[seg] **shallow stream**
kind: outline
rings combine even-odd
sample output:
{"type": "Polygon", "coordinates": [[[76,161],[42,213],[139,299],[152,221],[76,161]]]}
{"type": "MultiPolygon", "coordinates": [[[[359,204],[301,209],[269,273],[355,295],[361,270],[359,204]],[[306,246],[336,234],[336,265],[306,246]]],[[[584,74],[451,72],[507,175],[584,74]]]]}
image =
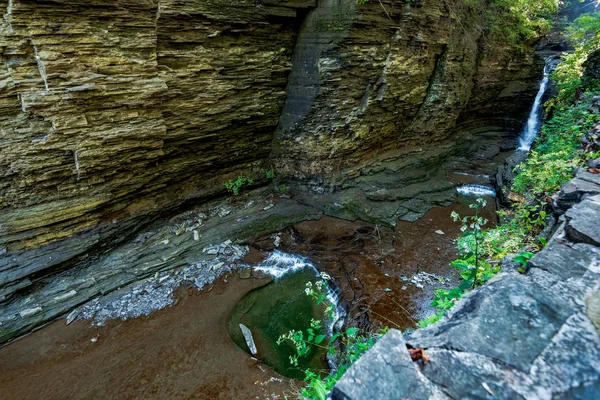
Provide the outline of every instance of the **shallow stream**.
{"type": "Polygon", "coordinates": [[[305,331],[311,324],[312,319],[319,321],[323,326],[318,334],[327,334],[328,319],[325,314],[324,305],[319,306],[303,291],[309,281],[315,283],[318,279],[314,269],[308,265],[304,268],[292,271],[276,279],[263,287],[255,289],[244,296],[233,311],[228,321],[228,332],[235,343],[250,354],[251,352],[240,327],[241,323],[250,330],[257,351],[254,356],[267,364],[280,374],[292,378],[302,380],[306,369],[310,369],[314,371],[328,371],[325,349],[311,345],[309,354],[305,357],[300,358],[298,366],[290,364],[290,357],[296,354],[296,348],[288,339],[277,345],[278,338],[293,330],[298,331],[305,331]]]}

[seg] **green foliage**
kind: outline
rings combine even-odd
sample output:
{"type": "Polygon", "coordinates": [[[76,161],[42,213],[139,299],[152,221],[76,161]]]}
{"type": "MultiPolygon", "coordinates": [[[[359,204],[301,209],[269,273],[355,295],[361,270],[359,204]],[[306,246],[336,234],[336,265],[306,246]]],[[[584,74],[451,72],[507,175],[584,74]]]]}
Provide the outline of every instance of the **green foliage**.
{"type": "Polygon", "coordinates": [[[245,185],[249,184],[253,184],[254,182],[252,179],[244,176],[238,176],[236,180],[235,181],[231,180],[227,181],[224,185],[225,185],[226,189],[232,193],[236,196],[238,195],[241,188],[245,185]]]}
{"type": "Polygon", "coordinates": [[[584,160],[578,151],[583,133],[591,129],[596,122],[600,120],[600,116],[590,111],[594,95],[587,93],[571,105],[562,104],[555,108],[552,118],[543,125],[539,136],[535,142],[536,146],[524,163],[519,166],[520,172],[513,181],[513,192],[530,197],[541,197],[550,195],[556,191],[571,178],[574,170],[583,164],[584,160]]]}
{"type": "Polygon", "coordinates": [[[418,324],[420,328],[424,328],[439,321],[444,315],[446,313],[442,310],[438,310],[436,313],[420,321],[419,322],[418,324]]]}
{"type": "Polygon", "coordinates": [[[513,261],[518,262],[522,266],[519,268],[519,272],[525,272],[525,269],[527,265],[528,260],[530,260],[534,255],[534,253],[530,252],[523,251],[517,256],[513,258],[513,261]]]}
{"type": "Polygon", "coordinates": [[[559,0],[463,0],[465,4],[473,8],[474,13],[483,15],[485,21],[484,30],[496,40],[502,41],[514,47],[522,49],[529,43],[544,35],[549,31],[551,24],[551,19],[558,9],[559,0]]]}
{"type": "Polygon", "coordinates": [[[469,289],[482,284],[493,277],[499,271],[499,266],[488,262],[483,246],[485,236],[481,229],[489,221],[479,216],[479,209],[488,205],[484,199],[480,198],[469,207],[475,210],[475,215],[461,217],[457,212],[453,211],[451,216],[455,222],[460,222],[462,234],[458,241],[459,258],[449,264],[460,271],[461,284],[457,287],[450,290],[438,289],[434,291],[434,299],[431,304],[437,309],[437,313],[419,322],[419,327],[425,327],[438,321],[462,296],[469,289]]]}
{"type": "Polygon", "coordinates": [[[528,260],[539,250],[546,245],[546,239],[537,237],[544,227],[548,216],[546,211],[548,198],[573,176],[574,169],[585,164],[586,159],[598,157],[600,152],[585,153],[580,149],[582,136],[600,121],[600,115],[593,106],[593,99],[600,87],[584,87],[581,81],[581,67],[589,54],[600,47],[600,12],[579,17],[566,31],[575,47],[575,52],[563,58],[552,77],[559,89],[558,96],[549,103],[553,110],[551,119],[545,122],[535,143],[535,148],[529,155],[528,159],[517,168],[519,172],[513,181],[511,191],[519,199],[509,211],[497,212],[506,221],[496,227],[484,230],[479,229],[482,224],[472,224],[476,216],[463,218],[453,213],[453,218],[463,224],[463,233],[457,242],[460,257],[451,264],[461,272],[461,285],[450,290],[437,289],[432,304],[437,309],[436,314],[420,322],[420,326],[424,327],[439,320],[471,286],[483,284],[499,271],[499,261],[511,253],[520,252],[513,260],[521,264],[520,272],[524,272],[528,260]]]}
{"type": "Polygon", "coordinates": [[[337,369],[332,373],[323,378],[316,372],[308,370],[306,372],[305,381],[307,385],[302,389],[301,394],[303,398],[314,399],[325,399],[326,393],[330,391],[350,367],[355,362],[363,355],[374,346],[378,339],[386,333],[388,329],[384,329],[379,333],[365,336],[359,335],[357,328],[348,328],[345,332],[334,334],[330,340],[329,354],[334,355],[337,351],[339,362],[337,369]]]}
{"type": "MultiPolygon", "coordinates": [[[[312,346],[326,348],[330,356],[337,355],[338,364],[337,369],[327,376],[323,377],[319,371],[305,370],[305,380],[306,386],[302,388],[300,393],[303,398],[325,400],[327,394],[353,363],[357,361],[362,355],[372,348],[378,339],[388,331],[384,328],[379,334],[360,335],[357,328],[349,328],[344,332],[335,333],[329,337],[321,324],[313,319],[310,327],[303,331],[291,331],[279,337],[277,343],[280,344],[284,341],[291,341],[296,349],[296,354],[290,356],[290,363],[297,367],[299,359],[308,355],[312,346]]],[[[333,321],[333,305],[327,302],[327,283],[331,278],[326,273],[321,273],[321,280],[314,283],[310,282],[306,284],[305,293],[313,299],[317,305],[326,304],[325,313],[329,319],[333,321]]]]}
{"type": "Polygon", "coordinates": [[[263,169],[263,173],[265,174],[266,179],[271,180],[275,178],[276,176],[275,171],[271,169],[272,170],[263,169]]]}
{"type": "MultiPolygon", "coordinates": [[[[582,82],[583,66],[589,55],[600,48],[600,12],[581,15],[567,27],[565,34],[574,48],[573,52],[567,53],[562,57],[561,62],[554,71],[551,77],[559,93],[557,97],[550,102],[550,105],[569,105],[574,102],[582,90],[582,82]]],[[[600,89],[597,87],[588,87],[587,90],[600,89]]]]}
{"type": "Polygon", "coordinates": [[[479,198],[469,207],[475,210],[475,215],[462,217],[454,211],[451,215],[455,222],[462,222],[461,230],[463,234],[459,243],[459,250],[460,258],[450,264],[461,271],[460,275],[463,280],[469,282],[473,287],[484,282],[487,276],[491,275],[490,267],[483,257],[480,251],[480,245],[483,239],[481,228],[489,221],[479,216],[479,209],[486,206],[487,202],[483,198],[479,198]]]}

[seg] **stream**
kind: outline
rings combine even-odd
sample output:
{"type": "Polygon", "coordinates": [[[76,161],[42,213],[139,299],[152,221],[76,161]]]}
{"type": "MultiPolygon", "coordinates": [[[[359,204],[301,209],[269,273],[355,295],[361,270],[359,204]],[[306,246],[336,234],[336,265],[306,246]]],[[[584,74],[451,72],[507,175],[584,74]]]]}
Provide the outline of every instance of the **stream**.
{"type": "MultiPolygon", "coordinates": [[[[278,399],[293,395],[289,383],[303,378],[305,368],[328,374],[331,366],[324,349],[315,348],[296,366],[290,365],[289,358],[296,350],[288,343],[276,344],[281,334],[309,327],[312,319],[320,320],[324,335],[353,325],[368,333],[383,327],[410,329],[417,327],[417,321],[432,314],[431,302],[435,289],[455,287],[459,281],[458,273],[448,263],[458,257],[454,239],[460,235],[460,226],[449,217],[452,211],[468,216],[475,197],[485,197],[489,203],[479,214],[490,221],[490,227],[496,222],[496,192],[486,171],[447,170],[448,179],[457,185],[458,198],[449,207],[435,207],[416,222],[399,221],[393,229],[359,221],[349,221],[330,217],[300,222],[280,231],[255,238],[249,242],[251,252],[259,255],[256,262],[245,261],[252,274],[228,271],[201,291],[185,285],[179,288],[173,306],[130,320],[111,319],[105,326],[90,326],[90,321],[76,321],[70,326],[59,320],[0,349],[0,398],[12,399],[63,398],[131,398],[278,399]],[[325,316],[323,304],[318,306],[305,292],[307,283],[319,280],[319,272],[325,272],[333,279],[326,295],[330,303],[336,305],[333,321],[325,316]],[[247,328],[251,335],[244,335],[241,325],[247,328]]],[[[521,136],[518,150],[528,151],[538,133],[541,116],[540,109],[551,69],[548,61],[526,128],[521,136]]],[[[497,165],[507,154],[502,155],[488,165],[497,165]]]]}
{"type": "MultiPolygon", "coordinates": [[[[288,340],[277,345],[278,338],[293,330],[304,331],[311,325],[311,320],[318,321],[322,327],[316,334],[330,335],[336,322],[341,322],[345,311],[340,307],[335,307],[331,321],[326,313],[325,302],[318,305],[304,291],[308,284],[314,287],[321,279],[317,270],[307,258],[275,251],[253,269],[274,277],[273,281],[267,285],[256,289],[245,295],[240,301],[229,318],[228,329],[230,336],[239,347],[260,359],[279,373],[290,378],[302,380],[306,369],[318,372],[326,372],[329,367],[327,361],[325,348],[313,346],[307,356],[300,359],[298,367],[290,364],[289,357],[296,354],[295,346],[288,340]],[[240,323],[251,331],[251,337],[245,338],[240,323]],[[250,347],[256,347],[256,354],[251,351],[250,347]]],[[[338,306],[338,295],[327,286],[327,303],[338,306]]],[[[321,344],[326,347],[327,342],[321,344]]]]}

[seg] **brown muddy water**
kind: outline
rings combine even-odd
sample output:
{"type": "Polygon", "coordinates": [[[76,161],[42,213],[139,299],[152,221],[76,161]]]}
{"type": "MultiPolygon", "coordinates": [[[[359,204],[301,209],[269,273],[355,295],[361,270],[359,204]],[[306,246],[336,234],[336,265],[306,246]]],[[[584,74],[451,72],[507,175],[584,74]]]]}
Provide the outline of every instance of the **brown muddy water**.
{"type": "MultiPolygon", "coordinates": [[[[227,321],[239,301],[249,292],[268,283],[270,278],[241,279],[235,275],[223,278],[201,292],[191,288],[179,289],[176,305],[133,320],[113,320],[103,327],[90,327],[89,321],[77,321],[67,326],[62,319],[0,349],[0,399],[283,399],[286,394],[292,397],[298,383],[284,378],[237,346],[227,333],[227,321]]],[[[434,208],[416,223],[400,222],[393,230],[362,222],[353,222],[327,217],[317,221],[306,221],[278,233],[280,240],[279,250],[307,256],[320,270],[331,274],[348,309],[347,324],[369,330],[385,326],[403,329],[415,327],[417,320],[432,312],[429,305],[435,288],[456,286],[458,274],[447,264],[457,256],[454,244],[460,227],[449,218],[452,211],[470,214],[468,206],[475,199],[461,197],[453,206],[434,208]],[[413,281],[424,272],[441,278],[432,283],[413,281]]],[[[264,252],[274,249],[273,234],[254,240],[247,261],[261,261],[264,252]]],[[[495,204],[491,198],[483,216],[494,221],[495,204]]]]}
{"type": "Polygon", "coordinates": [[[102,327],[90,327],[89,321],[77,321],[67,326],[64,320],[60,320],[0,349],[0,400],[52,399],[248,399],[283,398],[283,394],[290,391],[290,382],[251,357],[232,342],[226,330],[226,321],[230,312],[244,294],[269,282],[270,278],[241,279],[232,275],[226,284],[221,280],[200,293],[194,288],[179,290],[177,305],[153,313],[148,317],[125,321],[115,320],[102,327]]]}
{"type": "MultiPolygon", "coordinates": [[[[452,288],[458,284],[458,272],[448,264],[458,256],[454,241],[460,235],[460,225],[451,219],[450,212],[455,211],[462,215],[470,215],[474,212],[468,206],[475,201],[474,197],[459,196],[458,201],[448,207],[438,207],[431,210],[422,218],[414,223],[399,221],[394,229],[385,228],[359,221],[354,222],[328,217],[315,221],[305,221],[279,233],[281,250],[306,256],[314,263],[319,270],[327,272],[341,291],[341,298],[347,303],[348,311],[347,325],[359,327],[364,330],[377,330],[383,327],[402,329],[415,328],[419,320],[434,312],[430,304],[436,288],[452,288]]],[[[488,203],[480,215],[490,220],[489,227],[496,223],[496,206],[494,198],[487,198],[488,203]]],[[[254,241],[253,246],[266,251],[274,249],[274,238],[272,234],[254,241]]]]}

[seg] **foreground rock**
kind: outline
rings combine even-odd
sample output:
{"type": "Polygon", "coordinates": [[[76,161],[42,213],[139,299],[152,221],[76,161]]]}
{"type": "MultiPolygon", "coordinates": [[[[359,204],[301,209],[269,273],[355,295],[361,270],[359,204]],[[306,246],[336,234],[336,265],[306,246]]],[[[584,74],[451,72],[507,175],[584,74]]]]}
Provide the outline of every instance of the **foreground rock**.
{"type": "Polygon", "coordinates": [[[396,331],[390,332],[363,358],[356,363],[336,386],[332,397],[337,400],[382,399],[411,398],[415,399],[468,398],[529,399],[600,399],[600,322],[598,300],[600,296],[600,250],[597,239],[600,234],[597,215],[600,195],[587,198],[566,212],[566,219],[545,249],[530,260],[526,274],[519,273],[517,266],[507,261],[502,272],[484,286],[464,296],[442,321],[428,328],[417,330],[404,336],[396,331]],[[425,364],[411,362],[406,347],[425,349],[429,362],[425,364]]]}

